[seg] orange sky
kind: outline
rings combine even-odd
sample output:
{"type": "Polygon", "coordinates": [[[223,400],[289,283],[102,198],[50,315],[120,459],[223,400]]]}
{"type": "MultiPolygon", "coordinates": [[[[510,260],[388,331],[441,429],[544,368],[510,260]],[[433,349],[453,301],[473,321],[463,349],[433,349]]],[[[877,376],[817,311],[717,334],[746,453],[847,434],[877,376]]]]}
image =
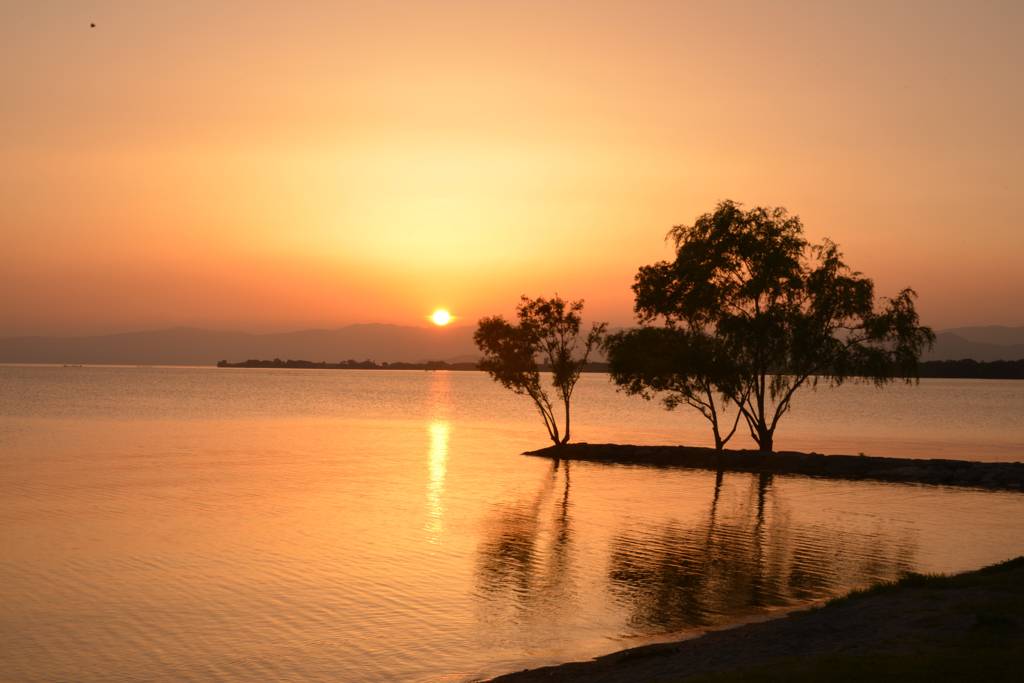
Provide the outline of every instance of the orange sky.
{"type": "Polygon", "coordinates": [[[588,316],[627,326],[632,320],[631,282],[638,267],[670,256],[663,239],[672,224],[691,222],[721,199],[786,207],[803,218],[809,237],[837,241],[850,265],[875,279],[879,295],[916,287],[923,321],[938,328],[985,324],[1024,325],[1024,77],[1024,4],[1017,2],[822,3],[552,2],[61,2],[6,0],[0,17],[0,335],[104,333],[185,325],[264,332],[375,322],[425,326],[435,308],[447,308],[461,325],[513,308],[520,294],[586,298],[588,316]]]}

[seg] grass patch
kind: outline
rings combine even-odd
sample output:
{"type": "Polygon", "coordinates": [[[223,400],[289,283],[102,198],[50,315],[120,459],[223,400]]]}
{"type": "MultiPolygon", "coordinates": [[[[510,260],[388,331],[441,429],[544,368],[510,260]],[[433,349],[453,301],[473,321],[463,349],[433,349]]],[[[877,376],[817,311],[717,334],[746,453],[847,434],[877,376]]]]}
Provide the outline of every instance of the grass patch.
{"type": "Polygon", "coordinates": [[[845,595],[832,598],[825,603],[825,608],[834,607],[847,602],[880,595],[890,595],[897,594],[908,588],[925,588],[933,590],[949,587],[951,582],[955,577],[943,574],[922,574],[911,572],[905,574],[897,580],[880,582],[866,588],[852,591],[845,595]]]}
{"type": "Polygon", "coordinates": [[[1024,645],[1018,642],[1015,647],[1005,648],[950,647],[919,649],[909,653],[896,654],[880,653],[861,655],[842,654],[803,659],[791,658],[773,661],[760,666],[740,671],[688,679],[686,683],[817,683],[824,680],[833,683],[864,683],[889,680],[911,683],[960,683],[964,681],[1012,682],[1017,683],[1021,680],[1021,663],[1024,659],[1024,645]]]}
{"type": "Polygon", "coordinates": [[[677,645],[666,645],[664,646],[653,646],[631,650],[627,651],[619,657],[618,662],[620,664],[646,658],[657,657],[668,657],[678,652],[679,648],[677,645]]]}
{"type": "Polygon", "coordinates": [[[927,589],[926,597],[933,599],[937,596],[934,591],[950,588],[959,588],[973,586],[991,586],[1018,583],[1007,579],[1005,575],[1013,570],[1024,567],[1024,555],[1013,559],[985,567],[977,571],[953,575],[941,574],[923,574],[912,572],[907,573],[895,581],[885,581],[877,583],[867,588],[853,591],[845,595],[832,598],[825,603],[825,607],[833,607],[849,601],[880,595],[891,595],[900,593],[907,589],[927,589]]]}

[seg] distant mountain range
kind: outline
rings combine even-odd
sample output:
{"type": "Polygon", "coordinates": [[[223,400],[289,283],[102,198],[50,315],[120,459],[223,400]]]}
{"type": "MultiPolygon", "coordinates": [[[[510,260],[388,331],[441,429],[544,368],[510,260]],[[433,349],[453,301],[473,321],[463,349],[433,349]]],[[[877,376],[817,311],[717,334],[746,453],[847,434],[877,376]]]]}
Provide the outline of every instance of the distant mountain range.
{"type": "MultiPolygon", "coordinates": [[[[332,330],[311,330],[272,334],[215,331],[181,327],[165,330],[82,337],[17,337],[0,339],[0,363],[148,365],[189,365],[212,366],[222,359],[234,363],[248,360],[303,360],[335,363],[351,360],[360,361],[422,363],[442,360],[449,363],[474,362],[481,355],[472,340],[474,326],[424,328],[381,324],[359,324],[332,330]]],[[[937,331],[937,344],[921,360],[970,360],[985,361],[1024,359],[1024,327],[989,326],[956,328],[937,331]]]]}
{"type": "Polygon", "coordinates": [[[948,334],[955,335],[970,342],[1008,346],[1019,346],[1024,345],[1024,327],[988,326],[976,326],[970,327],[950,328],[936,331],[940,334],[948,334]]]}
{"type": "Polygon", "coordinates": [[[1016,360],[1024,359],[1024,327],[987,326],[985,327],[966,327],[941,330],[936,332],[937,339],[934,348],[922,356],[922,361],[937,360],[954,360],[971,359],[979,361],[1016,360]]]}
{"type": "Polygon", "coordinates": [[[273,358],[332,362],[372,360],[378,362],[420,362],[443,360],[450,363],[475,361],[481,355],[472,340],[475,326],[425,328],[380,324],[358,324],[332,330],[308,330],[288,333],[262,334],[216,331],[182,327],[165,330],[70,338],[48,337],[20,337],[0,339],[0,363],[150,365],[185,365],[212,366],[223,360],[238,362],[251,359],[269,360],[273,358]]]}

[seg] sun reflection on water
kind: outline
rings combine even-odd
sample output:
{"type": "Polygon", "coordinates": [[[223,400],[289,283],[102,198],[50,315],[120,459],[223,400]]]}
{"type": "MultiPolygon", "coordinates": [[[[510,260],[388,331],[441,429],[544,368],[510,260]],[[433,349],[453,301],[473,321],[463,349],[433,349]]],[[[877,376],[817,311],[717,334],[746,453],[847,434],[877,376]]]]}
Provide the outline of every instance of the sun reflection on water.
{"type": "Polygon", "coordinates": [[[443,502],[443,497],[445,486],[445,478],[447,471],[448,449],[450,430],[450,423],[445,420],[436,420],[428,427],[431,437],[428,463],[429,467],[427,490],[428,513],[425,528],[431,543],[439,544],[441,535],[444,531],[444,520],[445,508],[443,502]]]}
{"type": "Polygon", "coordinates": [[[445,514],[446,510],[444,502],[445,484],[448,464],[451,423],[450,418],[452,410],[451,379],[448,372],[430,372],[429,402],[431,408],[432,420],[428,427],[430,442],[428,457],[427,500],[427,514],[424,529],[428,540],[431,544],[440,545],[445,528],[445,514]]]}

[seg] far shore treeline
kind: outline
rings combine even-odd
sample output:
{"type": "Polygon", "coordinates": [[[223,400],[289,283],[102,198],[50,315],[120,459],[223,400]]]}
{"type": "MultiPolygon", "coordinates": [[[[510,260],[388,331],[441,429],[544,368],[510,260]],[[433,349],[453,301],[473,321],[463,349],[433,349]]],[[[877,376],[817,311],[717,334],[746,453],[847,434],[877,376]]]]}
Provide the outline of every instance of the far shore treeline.
{"type": "MultiPolygon", "coordinates": [[[[444,361],[430,361],[422,363],[385,363],[378,364],[371,360],[362,361],[348,360],[337,363],[317,362],[302,360],[287,360],[275,359],[271,361],[263,360],[248,360],[237,363],[230,363],[224,359],[217,363],[217,367],[236,368],[276,368],[299,369],[357,369],[380,370],[420,370],[475,371],[479,370],[476,362],[448,363],[444,361]]],[[[608,363],[588,363],[582,371],[599,373],[608,371],[608,363]]]]}
{"type": "Polygon", "coordinates": [[[981,362],[971,359],[962,360],[930,361],[919,363],[919,376],[923,378],[989,379],[1024,379],[1024,359],[1013,361],[1002,360],[987,362],[981,362]]]}
{"type": "MultiPolygon", "coordinates": [[[[231,364],[226,360],[219,361],[216,367],[235,368],[337,369],[402,370],[423,370],[472,371],[480,370],[475,362],[448,363],[444,361],[431,361],[423,363],[386,363],[378,364],[371,360],[360,361],[348,360],[337,363],[317,362],[302,360],[252,360],[231,364]]],[[[1024,359],[1013,361],[994,361],[988,362],[965,359],[956,361],[927,361],[918,363],[919,377],[926,378],[969,379],[1024,379],[1024,359]]],[[[599,362],[586,363],[583,372],[594,373],[608,373],[608,364],[599,362]]],[[[545,366],[541,364],[540,369],[544,370],[545,366]]]]}

